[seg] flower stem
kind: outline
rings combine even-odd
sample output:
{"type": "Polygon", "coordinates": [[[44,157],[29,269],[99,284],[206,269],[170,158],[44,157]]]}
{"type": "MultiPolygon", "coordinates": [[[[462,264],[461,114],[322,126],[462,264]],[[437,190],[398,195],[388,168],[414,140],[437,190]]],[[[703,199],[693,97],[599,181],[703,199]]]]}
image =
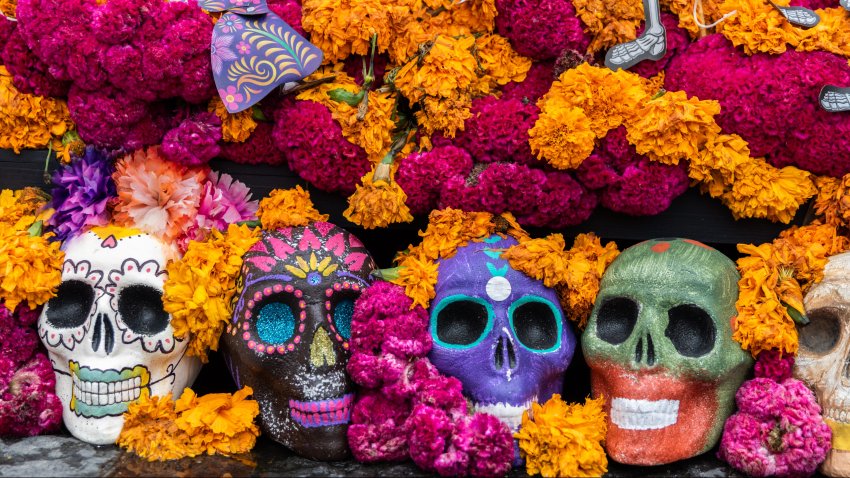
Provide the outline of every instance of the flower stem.
{"type": "Polygon", "coordinates": [[[51,184],[51,176],[48,171],[49,165],[50,157],[53,151],[52,144],[52,139],[48,144],[48,151],[47,155],[45,159],[43,174],[43,180],[45,184],[51,184]]]}

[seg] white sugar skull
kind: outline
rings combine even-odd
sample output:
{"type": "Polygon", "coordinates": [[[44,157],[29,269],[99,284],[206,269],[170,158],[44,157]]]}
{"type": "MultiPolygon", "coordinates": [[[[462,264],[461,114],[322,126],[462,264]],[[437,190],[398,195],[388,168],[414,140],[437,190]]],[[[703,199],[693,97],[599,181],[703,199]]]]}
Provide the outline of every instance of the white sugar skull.
{"type": "Polygon", "coordinates": [[[47,349],[56,375],[56,391],[63,404],[63,418],[66,426],[76,438],[94,444],[115,443],[123,425],[122,415],[144,389],[154,397],[174,392],[176,398],[196,377],[201,365],[197,358],[185,356],[188,341],[174,338],[170,315],[165,312],[161,301],[168,247],[156,238],[137,230],[117,227],[101,227],[92,229],[64,243],[65,260],[57,296],[46,303],[38,322],[39,336],[47,349]]]}
{"type": "Polygon", "coordinates": [[[827,423],[833,431],[832,448],[820,469],[826,476],[850,477],[850,445],[847,438],[850,427],[850,252],[831,256],[825,268],[823,280],[811,288],[804,300],[804,304],[809,323],[798,328],[799,336],[799,349],[795,365],[794,375],[808,384],[815,392],[827,423]]]}

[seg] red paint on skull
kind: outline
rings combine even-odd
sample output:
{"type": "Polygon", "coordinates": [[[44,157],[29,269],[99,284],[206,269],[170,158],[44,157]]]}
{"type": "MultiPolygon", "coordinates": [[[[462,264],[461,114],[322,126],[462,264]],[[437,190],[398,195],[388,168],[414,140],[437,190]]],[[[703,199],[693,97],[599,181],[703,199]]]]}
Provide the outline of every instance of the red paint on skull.
{"type": "Polygon", "coordinates": [[[670,243],[668,242],[660,242],[652,246],[651,245],[651,250],[656,253],[663,253],[667,251],[670,247],[670,243]]]}
{"type": "Polygon", "coordinates": [[[617,462],[648,466],[673,462],[694,456],[704,451],[707,447],[718,412],[716,384],[682,377],[675,377],[658,368],[632,371],[608,360],[589,364],[594,371],[591,375],[592,396],[604,396],[608,431],[605,447],[609,456],[617,462]],[[678,401],[678,413],[667,417],[672,423],[661,428],[651,429],[632,429],[639,423],[644,423],[648,426],[660,426],[657,412],[652,411],[660,401],[678,401]],[[616,399],[627,399],[651,402],[632,405],[634,410],[644,409],[644,411],[624,412],[621,406],[617,417],[612,417],[612,402],[616,399]],[[627,428],[618,426],[617,421],[627,428]]]}

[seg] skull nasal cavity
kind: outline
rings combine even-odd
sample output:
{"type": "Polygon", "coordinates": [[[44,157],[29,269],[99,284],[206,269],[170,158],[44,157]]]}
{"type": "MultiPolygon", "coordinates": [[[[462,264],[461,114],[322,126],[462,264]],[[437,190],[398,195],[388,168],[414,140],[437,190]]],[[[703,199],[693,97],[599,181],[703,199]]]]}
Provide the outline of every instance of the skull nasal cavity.
{"type": "Polygon", "coordinates": [[[623,297],[615,297],[606,300],[600,307],[597,313],[596,324],[596,334],[602,340],[611,344],[620,344],[626,341],[630,336],[637,322],[638,314],[638,305],[634,300],[623,297]]]}
{"type": "Polygon", "coordinates": [[[310,359],[312,367],[319,368],[325,366],[334,366],[336,360],[333,345],[324,327],[319,327],[316,331],[310,347],[310,359]]]}
{"type": "Polygon", "coordinates": [[[101,313],[97,316],[92,337],[92,349],[97,352],[102,342],[103,344],[104,350],[108,356],[112,351],[114,346],[114,329],[106,314],[101,313]]]}
{"type": "Polygon", "coordinates": [[[497,341],[497,344],[494,351],[494,362],[496,370],[502,370],[506,364],[510,370],[516,368],[516,356],[514,347],[510,339],[500,336],[497,341]]]}

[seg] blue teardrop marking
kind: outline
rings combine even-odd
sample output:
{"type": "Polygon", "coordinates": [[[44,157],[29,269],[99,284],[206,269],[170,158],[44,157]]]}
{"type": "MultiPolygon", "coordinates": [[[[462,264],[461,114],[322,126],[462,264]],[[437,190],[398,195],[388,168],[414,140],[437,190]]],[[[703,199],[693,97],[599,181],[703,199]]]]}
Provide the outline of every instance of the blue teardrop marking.
{"type": "Polygon", "coordinates": [[[273,302],[263,306],[257,318],[256,326],[259,339],[266,343],[275,345],[284,343],[293,336],[295,328],[295,317],[289,305],[278,302],[273,302]]]}
{"type": "Polygon", "coordinates": [[[354,310],[354,301],[351,299],[344,299],[337,303],[334,309],[334,318],[333,318],[335,326],[340,335],[346,340],[350,338],[351,330],[351,322],[354,310]]]}

